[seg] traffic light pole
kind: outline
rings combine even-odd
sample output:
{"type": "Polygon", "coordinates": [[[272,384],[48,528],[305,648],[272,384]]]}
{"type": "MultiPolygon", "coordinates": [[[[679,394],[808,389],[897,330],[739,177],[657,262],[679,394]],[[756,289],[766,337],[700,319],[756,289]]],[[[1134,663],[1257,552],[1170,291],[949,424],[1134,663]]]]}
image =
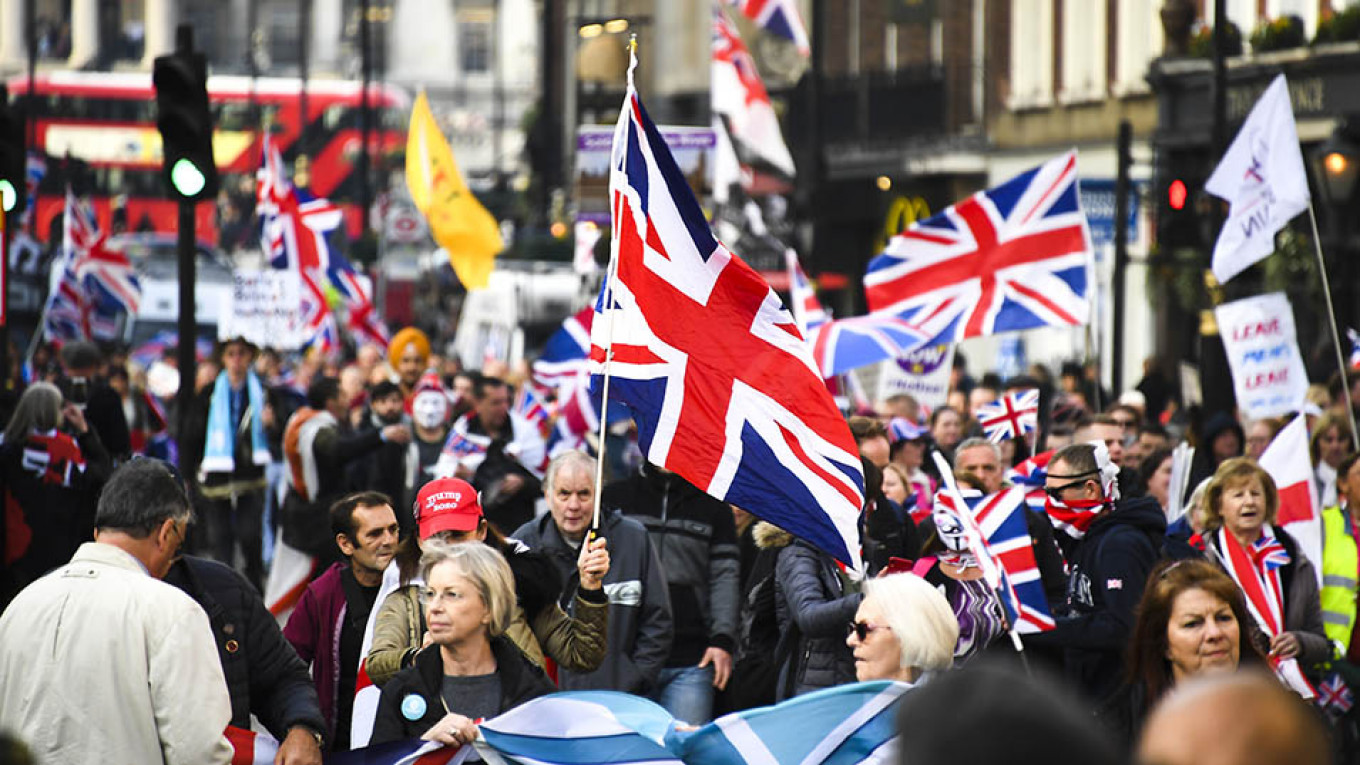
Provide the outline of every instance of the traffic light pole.
{"type": "Polygon", "coordinates": [[[1132,129],[1129,120],[1121,120],[1118,130],[1117,159],[1118,166],[1115,186],[1114,211],[1114,265],[1112,289],[1113,295],[1111,373],[1112,389],[1116,396],[1124,390],[1123,367],[1123,344],[1126,303],[1126,274],[1129,261],[1127,227],[1130,187],[1129,171],[1131,162],[1132,129]]]}
{"type": "MultiPolygon", "coordinates": [[[[182,440],[184,434],[188,431],[196,378],[196,318],[195,291],[196,273],[195,250],[196,232],[195,201],[180,198],[178,202],[177,251],[179,285],[177,364],[180,377],[176,399],[177,417],[177,438],[182,440]]],[[[177,27],[176,53],[187,55],[193,52],[192,29],[188,24],[177,27]]]]}

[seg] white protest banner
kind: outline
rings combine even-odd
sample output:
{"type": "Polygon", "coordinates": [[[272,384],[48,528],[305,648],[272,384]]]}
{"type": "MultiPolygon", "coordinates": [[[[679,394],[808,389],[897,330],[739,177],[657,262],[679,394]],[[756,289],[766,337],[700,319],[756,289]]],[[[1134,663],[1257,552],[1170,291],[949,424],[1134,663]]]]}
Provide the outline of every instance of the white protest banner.
{"type": "Polygon", "coordinates": [[[1304,404],[1308,381],[1298,346],[1292,309],[1284,293],[1272,293],[1223,304],[1214,309],[1232,373],[1238,406],[1251,418],[1272,417],[1300,410],[1304,404]]]}
{"type": "Polygon", "coordinates": [[[233,287],[218,327],[218,339],[242,337],[259,346],[285,350],[300,348],[303,340],[303,318],[301,314],[300,282],[295,272],[270,269],[260,271],[240,270],[233,271],[233,287]]]}
{"type": "Polygon", "coordinates": [[[896,360],[886,361],[881,364],[878,381],[878,401],[882,402],[896,395],[907,394],[916,399],[918,403],[933,410],[946,404],[949,385],[949,376],[953,365],[954,351],[953,343],[921,347],[896,360]]]}

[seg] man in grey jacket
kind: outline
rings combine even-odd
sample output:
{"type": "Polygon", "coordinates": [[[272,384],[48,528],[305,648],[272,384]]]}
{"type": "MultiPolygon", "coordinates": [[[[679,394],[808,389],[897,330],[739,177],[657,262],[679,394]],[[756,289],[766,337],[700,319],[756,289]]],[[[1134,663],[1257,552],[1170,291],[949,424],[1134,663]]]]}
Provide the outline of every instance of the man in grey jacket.
{"type": "Polygon", "coordinates": [[[569,613],[575,605],[579,576],[576,565],[582,544],[607,544],[611,561],[602,587],[609,601],[607,654],[599,669],[589,673],[577,673],[559,668],[559,686],[564,690],[601,689],[645,695],[654,689],[671,648],[673,622],[665,578],[644,526],[615,512],[605,515],[592,540],[587,542],[593,515],[595,461],[581,451],[569,451],[557,456],[549,466],[544,483],[549,513],[520,527],[513,536],[555,563],[565,580],[560,603],[569,613]]]}

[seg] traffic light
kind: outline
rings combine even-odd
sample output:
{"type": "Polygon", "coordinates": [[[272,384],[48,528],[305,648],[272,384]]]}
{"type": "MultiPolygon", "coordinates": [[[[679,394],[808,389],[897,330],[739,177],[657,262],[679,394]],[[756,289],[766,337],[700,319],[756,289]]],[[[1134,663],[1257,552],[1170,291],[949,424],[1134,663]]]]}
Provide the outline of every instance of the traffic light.
{"type": "Polygon", "coordinates": [[[196,201],[212,198],[218,190],[218,177],[212,150],[213,120],[209,107],[206,85],[206,63],[204,55],[181,49],[175,53],[155,58],[153,74],[158,109],[157,126],[162,137],[164,172],[173,198],[183,201],[196,201]]]}
{"type": "Polygon", "coordinates": [[[25,176],[26,168],[24,121],[19,109],[9,104],[5,86],[0,83],[0,210],[7,214],[25,204],[26,188],[25,176]]]}

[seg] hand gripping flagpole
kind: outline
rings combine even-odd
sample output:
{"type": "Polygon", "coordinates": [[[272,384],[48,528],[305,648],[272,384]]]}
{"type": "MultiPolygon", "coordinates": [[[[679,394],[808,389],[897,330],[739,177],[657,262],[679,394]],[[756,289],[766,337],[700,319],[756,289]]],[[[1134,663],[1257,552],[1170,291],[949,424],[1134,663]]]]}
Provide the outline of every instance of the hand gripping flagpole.
{"type": "Polygon", "coordinates": [[[1000,575],[996,562],[988,555],[979,553],[984,543],[978,526],[954,479],[952,469],[947,459],[936,449],[932,449],[931,454],[944,484],[944,490],[951,494],[961,513],[969,513],[970,517],[962,519],[966,535],[983,572],[983,580],[996,598],[1001,617],[1014,646],[1028,675],[1030,671],[1022,640],[1015,624],[1008,618],[1003,598],[997,585],[991,583],[993,579],[999,581],[1000,575]]]}
{"type": "MultiPolygon", "coordinates": [[[[1326,303],[1326,312],[1330,327],[1340,378],[1344,384],[1347,377],[1345,358],[1342,352],[1333,306],[1328,274],[1321,249],[1320,238],[1313,205],[1310,198],[1308,209],[1314,247],[1320,276],[1323,284],[1326,303]]],[[[1357,428],[1353,406],[1347,406],[1346,409],[1354,448],[1360,452],[1360,432],[1357,428]]]]}
{"type": "MultiPolygon", "coordinates": [[[[617,311],[613,309],[615,280],[617,275],[618,256],[618,221],[611,221],[611,257],[604,290],[604,308],[609,314],[604,352],[602,390],[597,441],[597,458],[591,531],[595,532],[600,528],[606,434],[609,394],[613,353],[612,345],[617,311]]],[[[627,72],[627,86],[624,109],[634,90],[634,70],[637,64],[636,52],[637,41],[635,32],[629,39],[629,66],[627,72]]],[[[614,139],[616,147],[620,136],[617,128],[614,139]]],[[[618,171],[611,163],[611,174],[618,171]]]]}

